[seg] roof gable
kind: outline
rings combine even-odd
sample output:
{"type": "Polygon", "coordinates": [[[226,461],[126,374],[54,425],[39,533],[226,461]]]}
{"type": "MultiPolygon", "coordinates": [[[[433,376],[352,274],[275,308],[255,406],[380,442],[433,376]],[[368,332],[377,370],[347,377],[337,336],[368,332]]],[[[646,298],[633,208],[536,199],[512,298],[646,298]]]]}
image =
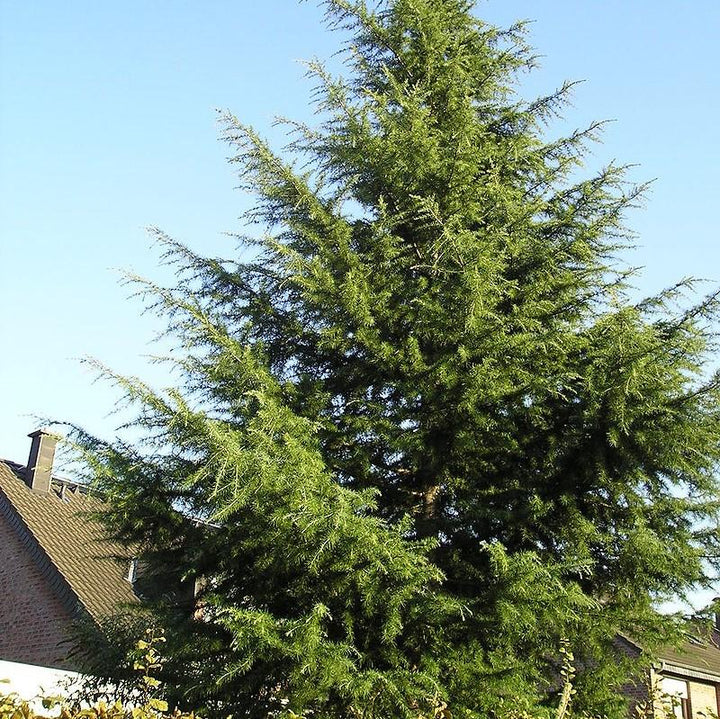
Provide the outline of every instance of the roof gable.
{"type": "Polygon", "coordinates": [[[95,620],[99,620],[114,613],[124,605],[138,601],[127,578],[127,565],[112,558],[127,555],[127,550],[105,538],[102,526],[87,517],[87,513],[102,509],[102,503],[96,498],[83,493],[71,483],[59,483],[60,492],[42,493],[31,490],[22,479],[23,467],[0,459],[0,508],[14,515],[15,525],[45,556],[65,586],[59,588],[61,594],[70,592],[95,620]]]}

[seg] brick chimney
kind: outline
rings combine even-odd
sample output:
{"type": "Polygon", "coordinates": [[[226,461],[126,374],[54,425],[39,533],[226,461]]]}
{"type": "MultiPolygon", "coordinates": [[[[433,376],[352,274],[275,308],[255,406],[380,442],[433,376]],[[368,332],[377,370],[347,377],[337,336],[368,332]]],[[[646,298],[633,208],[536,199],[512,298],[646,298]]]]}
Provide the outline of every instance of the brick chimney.
{"type": "Polygon", "coordinates": [[[54,455],[59,436],[51,433],[46,430],[40,429],[28,435],[32,440],[30,452],[25,474],[25,482],[32,489],[39,492],[46,493],[50,492],[54,455]]]}

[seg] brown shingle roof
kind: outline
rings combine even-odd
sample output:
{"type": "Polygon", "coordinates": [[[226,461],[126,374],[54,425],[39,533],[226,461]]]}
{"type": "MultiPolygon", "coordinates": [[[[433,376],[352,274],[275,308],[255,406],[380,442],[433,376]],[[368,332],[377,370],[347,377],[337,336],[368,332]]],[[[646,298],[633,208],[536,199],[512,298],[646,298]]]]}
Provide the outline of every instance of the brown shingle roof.
{"type": "Polygon", "coordinates": [[[657,652],[658,658],[667,664],[673,667],[715,675],[720,677],[720,634],[717,630],[709,631],[702,629],[697,637],[691,637],[684,643],[680,649],[665,648],[657,652]]]}
{"type": "Polygon", "coordinates": [[[127,555],[127,551],[104,538],[102,527],[84,514],[100,509],[103,505],[98,499],[70,488],[60,496],[54,491],[42,493],[31,490],[22,479],[23,467],[0,459],[0,513],[8,516],[27,544],[32,545],[35,554],[48,573],[59,575],[50,578],[61,594],[76,598],[95,620],[99,620],[110,615],[123,606],[138,601],[127,578],[128,564],[119,562],[112,557],[127,555]]]}
{"type": "MultiPolygon", "coordinates": [[[[659,660],[665,666],[661,671],[674,674],[691,676],[695,673],[711,675],[720,683],[720,631],[716,628],[710,628],[704,624],[696,624],[692,633],[686,632],[686,640],[678,647],[667,646],[653,651],[653,658],[659,660]]],[[[618,635],[617,639],[640,653],[645,651],[639,642],[624,635],[618,635]]]]}

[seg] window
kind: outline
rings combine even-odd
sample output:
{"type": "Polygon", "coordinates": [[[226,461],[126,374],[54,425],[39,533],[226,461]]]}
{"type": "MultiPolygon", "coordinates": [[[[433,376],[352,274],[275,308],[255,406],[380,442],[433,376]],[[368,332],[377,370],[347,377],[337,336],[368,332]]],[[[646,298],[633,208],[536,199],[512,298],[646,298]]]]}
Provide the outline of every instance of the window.
{"type": "Polygon", "coordinates": [[[688,685],[686,681],[669,677],[662,677],[660,681],[660,689],[663,701],[667,703],[672,709],[673,715],[679,719],[691,719],[688,689],[688,685]]]}

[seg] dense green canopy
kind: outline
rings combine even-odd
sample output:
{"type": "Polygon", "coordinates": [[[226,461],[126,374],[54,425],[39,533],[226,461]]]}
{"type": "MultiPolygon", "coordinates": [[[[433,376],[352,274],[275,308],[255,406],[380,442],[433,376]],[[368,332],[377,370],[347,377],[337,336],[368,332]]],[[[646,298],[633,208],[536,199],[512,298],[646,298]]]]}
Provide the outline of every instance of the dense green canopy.
{"type": "Polygon", "coordinates": [[[596,139],[599,125],[551,140],[551,119],[562,109],[572,86],[530,103],[518,95],[518,76],[535,62],[522,25],[503,31],[477,20],[467,0],[384,0],[373,10],[362,0],[328,0],[328,21],[348,31],[346,80],[333,77],[316,63],[318,127],[287,123],[292,145],[279,154],[234,117],[225,117],[225,133],[245,190],[258,198],[235,258],[204,258],[157,232],[179,274],[175,288],[140,283],[177,342],[178,387],[157,393],[135,380],[118,379],[137,407],[145,443],[104,442],[78,431],[93,476],[111,500],[108,524],[121,539],[140,546],[148,576],[163,576],[155,607],[168,631],[168,672],[188,700],[224,715],[260,717],[290,709],[317,717],[415,717],[447,704],[455,717],[485,717],[524,707],[541,713],[556,691],[561,641],[567,639],[580,663],[575,707],[611,714],[622,710],[616,691],[628,668],[611,653],[616,633],[628,633],[648,646],[671,635],[675,622],[654,612],[654,603],[708,583],[717,563],[719,381],[708,370],[714,346],[715,296],[682,310],[687,282],[641,303],[631,300],[621,250],[633,241],[622,223],[644,189],[627,185],[622,167],[610,166],[592,175],[581,168],[586,145],[596,139]],[[178,602],[171,579],[201,585],[202,620],[178,602]]]}

